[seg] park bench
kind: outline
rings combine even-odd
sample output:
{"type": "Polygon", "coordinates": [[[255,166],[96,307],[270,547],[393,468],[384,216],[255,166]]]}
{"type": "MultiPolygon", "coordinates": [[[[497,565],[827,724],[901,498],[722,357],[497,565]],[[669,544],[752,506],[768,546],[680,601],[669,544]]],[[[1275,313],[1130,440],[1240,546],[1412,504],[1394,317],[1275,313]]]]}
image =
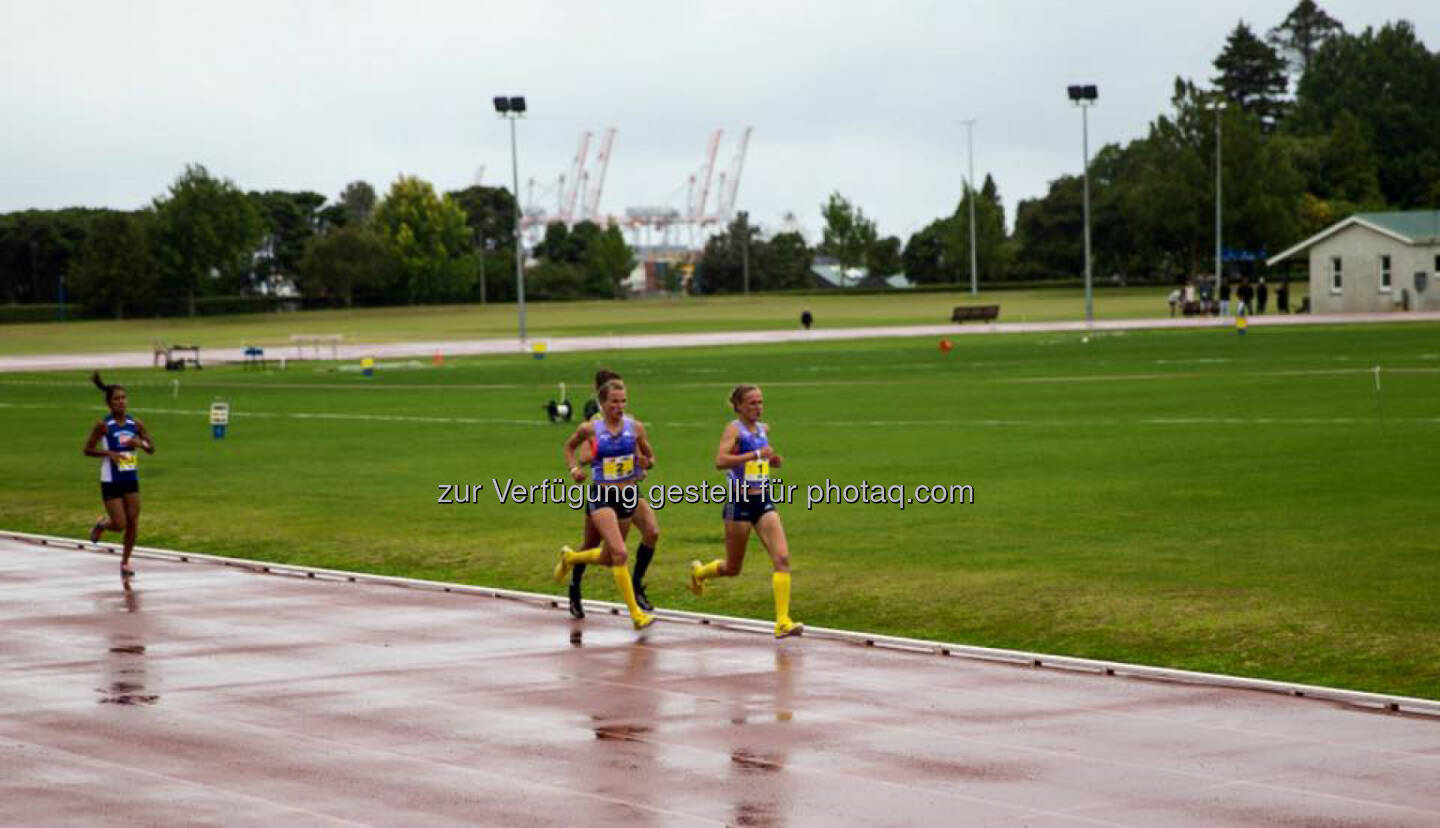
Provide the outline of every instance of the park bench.
{"type": "Polygon", "coordinates": [[[194,345],[169,345],[164,348],[165,358],[165,369],[170,370],[183,370],[186,364],[193,365],[197,369],[201,369],[200,352],[200,346],[194,345]],[[188,353],[190,356],[185,356],[180,352],[188,353]]]}
{"type": "Polygon", "coordinates": [[[1000,305],[978,305],[976,306],[956,306],[953,311],[951,321],[959,323],[969,320],[994,320],[998,318],[1000,305]]]}
{"type": "Polygon", "coordinates": [[[263,370],[266,364],[263,348],[255,346],[246,346],[244,349],[244,364],[246,369],[254,367],[263,370]]]}

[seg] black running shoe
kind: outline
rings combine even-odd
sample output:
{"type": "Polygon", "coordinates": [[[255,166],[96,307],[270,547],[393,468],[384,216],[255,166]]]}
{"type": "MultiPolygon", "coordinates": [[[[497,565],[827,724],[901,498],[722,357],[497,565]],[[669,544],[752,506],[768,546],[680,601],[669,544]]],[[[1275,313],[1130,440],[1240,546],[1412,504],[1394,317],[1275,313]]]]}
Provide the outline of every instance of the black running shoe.
{"type": "Polygon", "coordinates": [[[649,612],[655,610],[652,604],[648,601],[643,584],[639,583],[634,583],[633,588],[637,605],[645,612],[649,612]]]}
{"type": "Polygon", "coordinates": [[[569,588],[568,592],[569,598],[569,612],[572,617],[577,619],[581,619],[585,618],[585,612],[583,607],[581,590],[579,584],[572,583],[569,588]]]}

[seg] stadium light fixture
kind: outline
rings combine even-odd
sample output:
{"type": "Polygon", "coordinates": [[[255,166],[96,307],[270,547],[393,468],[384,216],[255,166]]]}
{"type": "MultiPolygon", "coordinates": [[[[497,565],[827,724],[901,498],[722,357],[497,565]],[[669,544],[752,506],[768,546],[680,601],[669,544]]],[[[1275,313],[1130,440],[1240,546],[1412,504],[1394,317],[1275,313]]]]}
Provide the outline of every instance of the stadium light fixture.
{"type": "Polygon", "coordinates": [[[1082,146],[1083,162],[1082,173],[1084,192],[1083,198],[1085,274],[1085,319],[1088,327],[1093,323],[1093,303],[1088,172],[1089,161],[1088,150],[1088,109],[1098,98],[1098,89],[1096,85],[1071,85],[1066,88],[1069,99],[1082,110],[1082,146]]]}
{"type": "Polygon", "coordinates": [[[519,339],[523,344],[526,340],[526,326],[524,280],[524,249],[521,224],[522,212],[520,207],[518,183],[518,159],[515,121],[524,116],[527,109],[525,98],[521,96],[495,96],[492,101],[496,112],[499,117],[509,120],[512,154],[513,191],[515,204],[515,251],[518,327],[519,339]]]}

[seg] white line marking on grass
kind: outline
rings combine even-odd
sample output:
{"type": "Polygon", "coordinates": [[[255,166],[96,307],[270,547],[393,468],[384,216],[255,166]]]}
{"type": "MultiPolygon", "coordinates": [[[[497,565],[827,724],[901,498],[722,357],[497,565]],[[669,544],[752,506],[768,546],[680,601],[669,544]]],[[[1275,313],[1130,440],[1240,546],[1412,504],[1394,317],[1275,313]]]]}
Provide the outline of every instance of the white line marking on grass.
{"type": "MultiPolygon", "coordinates": [[[[439,383],[421,384],[374,384],[359,379],[353,384],[327,383],[281,383],[185,381],[181,389],[229,389],[234,388],[267,390],[271,389],[288,390],[359,390],[363,391],[390,390],[509,390],[532,388],[552,388],[554,383],[516,384],[443,384],[439,383]]],[[[87,392],[94,388],[86,381],[38,380],[20,380],[0,379],[0,385],[84,388],[87,392]]],[[[131,381],[122,383],[126,388],[148,387],[169,388],[171,383],[168,379],[164,381],[131,381]]]]}
{"type": "MultiPolygon", "coordinates": [[[[1148,373],[1059,375],[1024,377],[965,377],[963,381],[971,383],[1031,384],[1187,380],[1226,380],[1244,378],[1319,376],[1338,376],[1373,373],[1373,367],[1360,368],[1300,369],[1269,371],[1234,371],[1207,373],[1148,373]]],[[[181,388],[208,389],[386,391],[499,391],[553,388],[552,383],[442,384],[372,384],[306,383],[186,382],[181,388]]],[[[763,386],[804,388],[808,387],[875,386],[933,384],[937,378],[929,376],[908,378],[825,380],[760,380],[757,384],[763,386]]],[[[0,380],[1,385],[59,387],[81,387],[83,383],[57,380],[0,380]]],[[[673,389],[727,387],[727,382],[655,382],[652,387],[673,389]]],[[[1386,372],[1427,375],[1440,374],[1440,368],[1424,367],[1387,367],[1386,372]]],[[[848,366],[852,368],[878,367],[893,370],[931,367],[930,363],[848,366]]],[[[125,383],[129,387],[169,387],[169,382],[142,381],[125,383]]],[[[973,363],[978,366],[994,363],[973,363]]]]}
{"type": "MultiPolygon", "coordinates": [[[[1371,423],[1374,419],[1347,417],[1324,418],[1312,417],[1291,418],[1279,417],[1176,417],[1166,418],[1062,420],[1058,419],[959,419],[787,421],[788,426],[803,428],[828,427],[845,428],[868,427],[906,427],[1049,428],[1070,426],[1105,427],[1144,425],[1348,425],[1371,423]]],[[[395,422],[433,424],[552,426],[547,420],[538,417],[533,420],[505,418],[455,417],[324,412],[272,412],[248,411],[230,412],[235,418],[395,422]]],[[[134,413],[209,417],[207,409],[134,408],[134,413]]],[[[0,403],[0,408],[32,410],[92,410],[87,406],[68,406],[56,404],[0,403]]],[[[696,421],[652,421],[651,424],[670,428],[710,428],[716,423],[696,421]]],[[[1440,424],[1440,416],[1423,417],[1389,418],[1392,422],[1420,424],[1440,424]]]]}
{"type": "MultiPolygon", "coordinates": [[[[450,417],[403,415],[363,414],[326,412],[289,412],[239,411],[231,410],[231,418],[323,420],[397,422],[440,424],[550,426],[546,419],[527,420],[500,418],[450,417]]],[[[141,407],[129,409],[132,413],[209,417],[208,409],[174,409],[141,407]]],[[[0,403],[0,408],[75,410],[76,406],[67,406],[48,404],[24,404],[0,403]]],[[[91,407],[80,407],[86,411],[91,407]]]]}

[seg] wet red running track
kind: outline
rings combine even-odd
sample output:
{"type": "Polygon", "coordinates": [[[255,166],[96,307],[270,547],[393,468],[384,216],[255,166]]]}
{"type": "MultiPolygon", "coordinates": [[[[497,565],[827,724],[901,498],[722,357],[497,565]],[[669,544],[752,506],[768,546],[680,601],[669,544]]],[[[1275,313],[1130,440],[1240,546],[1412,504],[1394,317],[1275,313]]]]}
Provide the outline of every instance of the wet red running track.
{"type": "Polygon", "coordinates": [[[642,639],[620,618],[597,613],[577,624],[560,610],[478,596],[260,574],[231,567],[141,559],[132,588],[123,589],[114,556],[0,540],[0,825],[79,823],[635,825],[1440,825],[1440,719],[1376,712],[1258,692],[1088,675],[910,654],[816,639],[787,640],[682,623],[660,623],[642,639]]]}

